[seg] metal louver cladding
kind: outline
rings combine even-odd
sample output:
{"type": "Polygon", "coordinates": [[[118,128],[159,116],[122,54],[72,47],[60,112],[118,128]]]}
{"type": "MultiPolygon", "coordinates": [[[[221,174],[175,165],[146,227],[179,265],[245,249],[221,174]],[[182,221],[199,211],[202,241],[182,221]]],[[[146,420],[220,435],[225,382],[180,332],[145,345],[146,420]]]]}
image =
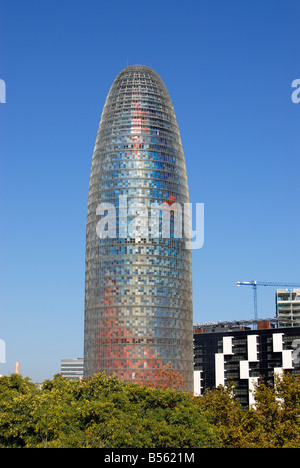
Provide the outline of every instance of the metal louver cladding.
{"type": "MultiPolygon", "coordinates": [[[[120,379],[142,383],[159,382],[162,378],[162,371],[170,366],[183,377],[182,390],[193,392],[193,331],[191,250],[185,248],[185,239],[176,235],[174,229],[176,210],[169,212],[170,224],[170,236],[154,235],[155,225],[146,232],[139,225],[135,225],[135,235],[128,233],[138,212],[131,211],[131,205],[139,203],[148,210],[155,204],[167,206],[182,205],[189,202],[189,198],[185,159],[174,109],[166,87],[157,73],[147,66],[133,65],[122,70],[113,82],[104,106],[94,149],[90,180],[87,216],[86,243],[84,368],[85,377],[105,371],[107,375],[116,374],[120,379]],[[97,227],[100,219],[104,219],[107,212],[103,208],[101,217],[98,209],[100,205],[105,208],[112,205],[115,209],[115,224],[112,236],[100,237],[97,227]],[[120,201],[126,203],[126,207],[120,206],[120,201]]],[[[156,228],[162,227],[160,217],[156,228]]]]}

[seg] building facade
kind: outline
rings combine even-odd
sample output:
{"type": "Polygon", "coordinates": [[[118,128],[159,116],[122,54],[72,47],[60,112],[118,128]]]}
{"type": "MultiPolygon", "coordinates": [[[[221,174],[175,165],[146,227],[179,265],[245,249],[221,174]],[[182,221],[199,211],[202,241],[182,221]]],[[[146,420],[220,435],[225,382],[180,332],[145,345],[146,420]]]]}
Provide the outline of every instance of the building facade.
{"type": "Polygon", "coordinates": [[[107,97],[100,122],[93,155],[89,191],[86,236],[85,325],[84,355],[85,377],[104,371],[109,375],[114,373],[123,380],[145,382],[161,379],[163,368],[171,366],[181,374],[185,383],[183,389],[193,392],[193,332],[191,251],[187,248],[178,223],[181,208],[189,199],[185,160],[174,109],[166,87],[157,73],[147,66],[135,65],[126,68],[116,77],[107,97]],[[169,220],[169,231],[162,232],[164,215],[169,220]],[[152,216],[153,206],[159,206],[158,216],[152,216]]]}
{"type": "Polygon", "coordinates": [[[294,375],[300,375],[300,327],[279,327],[275,319],[274,322],[266,321],[259,321],[255,323],[255,330],[250,322],[244,322],[228,324],[202,325],[195,327],[194,340],[195,368],[195,384],[194,391],[195,395],[201,395],[208,389],[221,385],[226,386],[230,380],[234,383],[236,396],[244,407],[254,405],[253,392],[254,386],[262,376],[266,383],[270,384],[274,382],[274,375],[287,371],[294,375]]]}
{"type": "Polygon", "coordinates": [[[300,327],[300,288],[290,288],[286,289],[276,289],[276,315],[278,319],[283,319],[287,322],[286,326],[292,326],[300,327]]]}
{"type": "Polygon", "coordinates": [[[79,358],[75,359],[62,359],[61,362],[61,372],[62,376],[68,378],[72,380],[80,379],[83,378],[84,365],[84,361],[83,358],[79,358]]]}

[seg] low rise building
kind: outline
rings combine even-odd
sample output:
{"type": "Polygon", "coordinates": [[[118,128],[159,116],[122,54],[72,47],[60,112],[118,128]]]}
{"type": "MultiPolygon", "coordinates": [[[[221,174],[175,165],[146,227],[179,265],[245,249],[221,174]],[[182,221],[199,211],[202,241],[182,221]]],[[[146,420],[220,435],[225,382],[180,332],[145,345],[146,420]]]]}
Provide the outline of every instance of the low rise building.
{"type": "Polygon", "coordinates": [[[278,319],[284,319],[286,323],[284,326],[300,327],[300,288],[289,288],[287,289],[276,289],[276,315],[278,319]]]}
{"type": "Polygon", "coordinates": [[[83,370],[84,362],[83,358],[79,358],[75,359],[62,359],[61,362],[61,373],[63,377],[66,377],[72,380],[74,380],[83,378],[83,370]]]}
{"type": "Polygon", "coordinates": [[[226,386],[231,379],[235,388],[235,395],[240,401],[243,406],[251,406],[254,402],[252,390],[261,376],[269,384],[274,383],[274,373],[279,375],[286,370],[294,375],[300,375],[300,327],[282,327],[278,319],[267,319],[265,320],[198,324],[194,326],[194,358],[195,368],[194,379],[195,383],[194,390],[195,395],[202,395],[208,389],[221,385],[226,386]]]}

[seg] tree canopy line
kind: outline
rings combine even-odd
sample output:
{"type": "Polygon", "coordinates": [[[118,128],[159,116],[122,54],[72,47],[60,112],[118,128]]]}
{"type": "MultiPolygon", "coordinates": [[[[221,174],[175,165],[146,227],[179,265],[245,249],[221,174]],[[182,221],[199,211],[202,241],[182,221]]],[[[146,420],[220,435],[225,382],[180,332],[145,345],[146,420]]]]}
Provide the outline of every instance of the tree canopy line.
{"type": "Polygon", "coordinates": [[[256,408],[243,409],[237,400],[233,398],[234,389],[232,384],[209,390],[199,398],[173,388],[161,388],[170,386],[168,379],[176,385],[176,375],[171,369],[165,372],[165,384],[157,388],[140,384],[123,382],[115,376],[108,377],[103,372],[87,379],[72,381],[58,374],[51,380],[44,381],[40,389],[27,378],[17,375],[0,377],[0,448],[300,448],[300,377],[286,374],[281,378],[275,378],[274,387],[266,386],[262,379],[255,388],[256,408]]]}

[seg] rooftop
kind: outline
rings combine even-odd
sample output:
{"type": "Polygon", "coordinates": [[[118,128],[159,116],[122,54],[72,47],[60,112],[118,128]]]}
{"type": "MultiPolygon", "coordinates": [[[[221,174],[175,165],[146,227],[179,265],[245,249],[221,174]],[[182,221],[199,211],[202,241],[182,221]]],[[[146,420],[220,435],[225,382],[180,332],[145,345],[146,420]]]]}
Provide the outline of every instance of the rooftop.
{"type": "Polygon", "coordinates": [[[240,320],[228,321],[206,322],[198,323],[194,324],[194,333],[200,333],[217,331],[224,331],[224,329],[233,330],[257,329],[261,329],[280,328],[281,325],[286,325],[290,323],[290,319],[278,318],[266,318],[262,319],[240,320]]]}

